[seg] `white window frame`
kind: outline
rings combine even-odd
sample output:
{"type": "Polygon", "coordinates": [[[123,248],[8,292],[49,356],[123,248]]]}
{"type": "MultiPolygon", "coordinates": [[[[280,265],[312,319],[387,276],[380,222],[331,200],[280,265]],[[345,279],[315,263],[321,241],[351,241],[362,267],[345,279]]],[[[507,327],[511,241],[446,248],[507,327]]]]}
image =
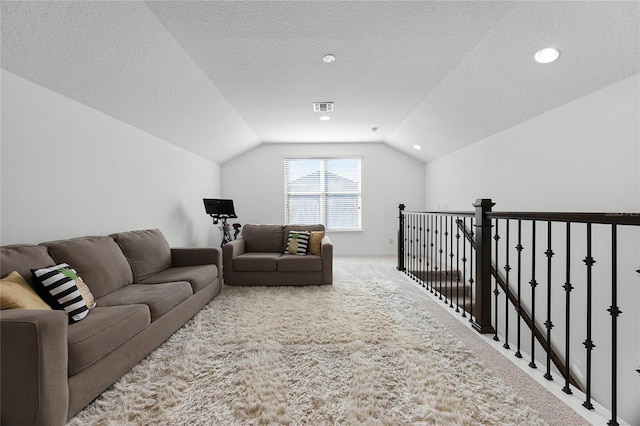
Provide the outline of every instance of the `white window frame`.
{"type": "Polygon", "coordinates": [[[325,227],[327,231],[337,232],[362,231],[362,156],[284,156],[284,167],[285,217],[285,224],[289,225],[289,195],[315,195],[319,197],[320,203],[320,209],[319,213],[320,221],[325,227]],[[333,159],[349,159],[358,160],[358,188],[356,192],[328,192],[326,189],[326,182],[325,178],[326,168],[326,160],[331,160],[333,159]],[[288,186],[289,185],[287,173],[288,161],[297,159],[306,160],[321,160],[320,173],[320,183],[321,187],[319,192],[300,192],[290,193],[288,186]],[[328,196],[334,194],[350,194],[358,196],[357,222],[358,226],[354,227],[334,228],[327,227],[328,220],[327,215],[326,203],[328,196]]]}

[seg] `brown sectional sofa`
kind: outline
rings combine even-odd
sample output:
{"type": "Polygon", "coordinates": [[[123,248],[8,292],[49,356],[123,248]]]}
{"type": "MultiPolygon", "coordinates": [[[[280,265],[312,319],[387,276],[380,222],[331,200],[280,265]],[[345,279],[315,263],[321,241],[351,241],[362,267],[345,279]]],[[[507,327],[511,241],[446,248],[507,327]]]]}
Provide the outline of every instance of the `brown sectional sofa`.
{"type": "Polygon", "coordinates": [[[332,266],[333,256],[333,246],[329,238],[325,235],[322,240],[319,255],[308,254],[303,256],[286,253],[289,231],[325,231],[324,225],[258,225],[246,224],[242,230],[242,238],[233,241],[223,246],[224,283],[228,285],[313,285],[332,284],[333,280],[332,266]]]}
{"type": "Polygon", "coordinates": [[[32,245],[15,245],[0,247],[0,276],[4,277],[12,271],[17,271],[30,282],[32,269],[46,267],[65,262],[75,269],[94,295],[97,306],[80,322],[69,324],[65,311],[13,309],[1,311],[0,323],[1,351],[0,356],[1,378],[0,421],[2,425],[62,425],[175,332],[221,291],[222,251],[218,248],[171,248],[159,230],[141,230],[102,236],[84,237],[32,245]]]}

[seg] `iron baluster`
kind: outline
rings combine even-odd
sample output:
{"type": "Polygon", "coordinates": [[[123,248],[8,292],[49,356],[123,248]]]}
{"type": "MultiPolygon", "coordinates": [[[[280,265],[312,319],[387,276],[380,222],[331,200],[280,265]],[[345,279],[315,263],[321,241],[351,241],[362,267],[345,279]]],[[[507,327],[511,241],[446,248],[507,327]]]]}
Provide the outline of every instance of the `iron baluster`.
{"type": "Polygon", "coordinates": [[[421,249],[422,263],[422,270],[421,274],[422,278],[423,288],[426,288],[426,272],[428,265],[428,258],[426,253],[428,229],[427,218],[425,215],[422,215],[423,228],[421,249]]]}
{"type": "Polygon", "coordinates": [[[586,398],[582,405],[588,409],[594,409],[593,405],[591,402],[591,371],[592,351],[595,346],[592,340],[592,268],[595,262],[592,256],[592,243],[591,245],[592,234],[591,223],[587,223],[587,255],[583,261],[587,267],[587,308],[586,317],[587,334],[586,339],[583,343],[586,349],[586,364],[587,369],[586,384],[586,398]]]}
{"type": "Polygon", "coordinates": [[[413,279],[412,260],[412,222],[413,216],[410,212],[407,216],[407,252],[406,250],[407,258],[407,271],[410,278],[413,279]]]}
{"type": "Polygon", "coordinates": [[[430,215],[425,216],[426,229],[425,246],[424,244],[425,257],[426,267],[425,280],[426,288],[430,287],[429,286],[429,280],[431,265],[431,260],[429,256],[429,245],[431,234],[430,215]]]}
{"type": "Polygon", "coordinates": [[[419,282],[421,281],[420,272],[420,260],[419,253],[420,231],[419,232],[420,215],[415,213],[414,220],[414,273],[416,281],[419,282]]]}
{"type": "Polygon", "coordinates": [[[553,324],[551,320],[551,287],[552,276],[551,272],[552,268],[552,258],[554,254],[551,247],[552,243],[552,221],[547,221],[547,249],[545,253],[547,257],[547,317],[545,322],[545,326],[547,330],[546,365],[546,371],[543,377],[548,380],[553,380],[551,373],[551,329],[553,328],[553,324]]]}
{"type": "Polygon", "coordinates": [[[433,215],[429,215],[429,220],[431,231],[429,242],[429,253],[430,267],[428,279],[429,284],[428,286],[431,293],[433,293],[433,279],[435,272],[435,267],[433,253],[433,248],[434,244],[433,242],[434,234],[433,215]]]}
{"type": "Polygon", "coordinates": [[[413,276],[415,281],[418,281],[417,273],[416,268],[416,260],[417,262],[415,250],[416,244],[416,225],[417,215],[413,213],[412,218],[412,238],[411,242],[412,250],[411,248],[412,256],[412,270],[413,276]]]}
{"type": "Polygon", "coordinates": [[[612,326],[612,353],[611,392],[612,398],[611,419],[608,423],[609,426],[618,426],[617,417],[617,318],[622,312],[617,305],[617,227],[613,223],[611,232],[612,250],[612,268],[611,299],[611,306],[608,310],[611,316],[612,326]]]}
{"type": "Polygon", "coordinates": [[[521,348],[521,322],[522,318],[521,291],[521,274],[522,270],[521,263],[521,257],[523,248],[522,244],[522,227],[521,221],[522,220],[518,219],[518,243],[516,247],[517,253],[517,266],[518,270],[517,277],[517,305],[516,310],[518,314],[517,329],[517,350],[515,356],[522,359],[521,348]]]}
{"type": "Polygon", "coordinates": [[[411,254],[412,241],[411,228],[412,214],[409,213],[406,218],[407,226],[407,233],[406,231],[407,239],[407,248],[406,252],[407,258],[407,272],[412,279],[412,265],[411,260],[412,252],[411,254]]]}
{"type": "Polygon", "coordinates": [[[443,265],[442,261],[443,249],[442,250],[443,244],[442,219],[443,219],[442,215],[439,216],[440,220],[439,226],[440,230],[439,236],[440,234],[439,245],[439,266],[438,281],[439,285],[438,286],[439,300],[442,300],[442,271],[443,265]]]}
{"type": "Polygon", "coordinates": [[[406,219],[406,236],[405,240],[406,246],[406,267],[408,268],[408,272],[410,275],[410,255],[411,257],[410,251],[411,247],[410,245],[411,227],[410,223],[411,217],[410,213],[406,219]]]}
{"type": "Polygon", "coordinates": [[[418,243],[417,249],[418,253],[418,266],[421,286],[423,287],[425,286],[424,281],[424,262],[423,258],[424,256],[422,247],[424,239],[424,219],[423,215],[419,215],[419,219],[418,220],[419,224],[418,243]]]}
{"type": "Polygon", "coordinates": [[[444,279],[444,303],[447,304],[448,288],[447,290],[449,274],[450,266],[447,266],[448,246],[448,238],[449,234],[448,229],[448,217],[444,215],[444,259],[445,263],[444,274],[443,281],[444,279]]]}
{"type": "Polygon", "coordinates": [[[437,235],[437,219],[433,214],[431,218],[432,222],[432,231],[431,252],[432,266],[433,264],[432,270],[432,274],[429,279],[430,281],[430,290],[433,294],[435,290],[435,282],[434,280],[436,276],[438,268],[437,265],[437,256],[435,255],[436,251],[437,235]]]}
{"type": "MultiPolygon", "coordinates": [[[[474,277],[473,258],[473,254],[474,250],[472,250],[472,246],[470,246],[469,258],[470,262],[470,276],[469,280],[470,288],[470,293],[469,302],[470,308],[469,313],[470,313],[469,317],[469,321],[473,323],[474,291],[474,280],[473,275],[474,277]]],[[[470,231],[471,239],[473,242],[474,234],[473,230],[474,228],[474,219],[473,216],[470,220],[470,231]]]]}
{"type": "MultiPolygon", "coordinates": [[[[494,341],[499,341],[498,332],[498,299],[500,293],[498,289],[498,281],[497,277],[493,280],[495,281],[494,288],[493,292],[495,297],[494,307],[495,319],[494,324],[495,322],[495,332],[493,338],[494,341]]],[[[495,234],[493,238],[495,241],[495,262],[497,266],[499,261],[498,259],[499,257],[498,250],[498,243],[500,238],[499,234],[499,230],[498,219],[495,219],[495,234]]]]}
{"type": "MultiPolygon", "coordinates": [[[[466,261],[467,263],[466,252],[467,240],[465,237],[463,240],[463,255],[462,259],[463,267],[462,271],[463,275],[463,285],[466,286],[466,261]]],[[[466,288],[463,292],[463,302],[462,317],[466,317],[466,288]]],[[[463,217],[463,232],[466,232],[466,217],[463,217]]]]}
{"type": "Polygon", "coordinates": [[[450,251],[449,258],[450,256],[449,267],[449,274],[450,280],[449,287],[450,291],[449,298],[450,303],[448,307],[453,308],[453,301],[452,303],[453,295],[453,273],[454,275],[453,266],[453,256],[454,258],[453,249],[453,221],[454,219],[452,215],[450,218],[450,230],[449,234],[450,244],[450,251]]]}
{"type": "Polygon", "coordinates": [[[460,242],[460,233],[458,223],[459,225],[459,217],[456,217],[456,313],[460,312],[459,311],[460,293],[460,286],[459,288],[460,280],[460,266],[459,264],[460,260],[459,256],[460,242]]]}
{"type": "Polygon", "coordinates": [[[571,246],[571,222],[566,222],[566,279],[563,287],[565,291],[565,336],[566,334],[565,343],[565,351],[566,355],[565,360],[565,384],[562,390],[567,394],[572,394],[570,386],[570,362],[569,364],[570,356],[570,298],[571,292],[574,288],[571,283],[571,264],[570,260],[571,246]]]}
{"type": "MultiPolygon", "coordinates": [[[[532,223],[532,277],[530,282],[531,290],[532,303],[531,314],[532,323],[535,327],[535,290],[538,284],[535,278],[535,271],[536,249],[536,222],[534,219],[532,223]]],[[[535,361],[535,337],[533,329],[531,332],[531,360],[528,366],[532,368],[537,368],[535,361]]]]}
{"type": "MultiPolygon", "coordinates": [[[[511,269],[509,263],[509,254],[510,232],[510,223],[509,219],[506,219],[506,236],[505,249],[506,263],[504,267],[505,272],[506,286],[510,290],[510,286],[509,273],[511,269]]],[[[510,349],[509,340],[509,296],[507,292],[505,292],[505,342],[502,346],[506,349],[510,349]]]]}

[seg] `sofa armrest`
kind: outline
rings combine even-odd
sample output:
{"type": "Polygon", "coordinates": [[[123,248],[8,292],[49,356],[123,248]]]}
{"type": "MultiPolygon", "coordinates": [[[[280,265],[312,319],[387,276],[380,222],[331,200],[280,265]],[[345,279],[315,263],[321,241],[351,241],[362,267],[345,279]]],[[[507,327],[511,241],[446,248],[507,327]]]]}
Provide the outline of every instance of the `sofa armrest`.
{"type": "Polygon", "coordinates": [[[328,236],[325,235],[322,240],[321,245],[321,251],[323,274],[323,284],[332,284],[333,280],[332,266],[333,260],[333,246],[328,236]]]}
{"type": "Polygon", "coordinates": [[[15,310],[2,310],[0,317],[0,403],[1,408],[0,423],[4,425],[64,425],[68,411],[68,348],[67,335],[68,319],[65,312],[56,310],[15,310]]]}
{"type": "Polygon", "coordinates": [[[171,267],[180,267],[202,265],[215,264],[220,272],[222,269],[222,250],[217,247],[213,247],[209,248],[171,248],[171,267]]]}
{"type": "Polygon", "coordinates": [[[223,253],[223,271],[224,283],[229,285],[233,285],[233,258],[245,253],[246,249],[245,241],[243,238],[239,238],[230,242],[226,244],[222,247],[223,253]]]}

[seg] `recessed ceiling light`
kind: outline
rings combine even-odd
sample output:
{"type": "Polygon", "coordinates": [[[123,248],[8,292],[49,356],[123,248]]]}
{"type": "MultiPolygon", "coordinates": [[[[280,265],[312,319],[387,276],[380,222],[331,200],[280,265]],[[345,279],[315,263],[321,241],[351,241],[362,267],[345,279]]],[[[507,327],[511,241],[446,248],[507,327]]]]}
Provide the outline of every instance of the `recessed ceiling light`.
{"type": "Polygon", "coordinates": [[[324,58],[322,58],[325,63],[330,63],[334,62],[336,58],[335,57],[333,54],[327,54],[322,57],[324,58]]]}
{"type": "Polygon", "coordinates": [[[322,116],[318,118],[321,120],[324,121],[330,120],[330,117],[328,116],[322,116]]]}
{"type": "Polygon", "coordinates": [[[540,50],[534,55],[535,60],[539,63],[545,64],[553,62],[558,59],[559,55],[559,50],[553,47],[548,47],[540,50]]]}
{"type": "Polygon", "coordinates": [[[421,150],[423,148],[419,145],[413,145],[413,148],[417,150],[421,150]]]}

